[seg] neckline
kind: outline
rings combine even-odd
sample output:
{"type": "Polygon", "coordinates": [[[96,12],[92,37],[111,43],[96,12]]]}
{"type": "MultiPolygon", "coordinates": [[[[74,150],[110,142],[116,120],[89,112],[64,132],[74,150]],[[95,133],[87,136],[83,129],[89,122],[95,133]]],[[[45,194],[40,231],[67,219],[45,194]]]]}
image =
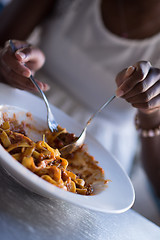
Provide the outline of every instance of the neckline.
{"type": "Polygon", "coordinates": [[[142,39],[135,39],[125,38],[117,35],[110,31],[104,24],[104,23],[102,19],[101,12],[101,1],[103,0],[95,0],[94,9],[94,11],[96,19],[96,23],[99,29],[104,36],[111,39],[111,41],[113,41],[122,45],[136,45],[147,44],[151,41],[155,40],[159,38],[160,40],[160,33],[158,33],[150,37],[142,39]]]}

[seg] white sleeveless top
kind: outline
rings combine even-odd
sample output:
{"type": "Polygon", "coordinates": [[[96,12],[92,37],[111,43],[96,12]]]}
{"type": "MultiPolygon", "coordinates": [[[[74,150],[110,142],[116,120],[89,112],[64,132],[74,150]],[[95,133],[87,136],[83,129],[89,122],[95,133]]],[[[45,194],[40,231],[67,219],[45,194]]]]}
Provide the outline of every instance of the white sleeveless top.
{"type": "MultiPolygon", "coordinates": [[[[60,85],[66,91],[59,90],[59,94],[57,93],[56,86],[52,87],[52,96],[49,97],[53,104],[58,105],[56,98],[57,94],[60,102],[60,108],[84,124],[92,112],[96,110],[111,96],[115,93],[116,87],[115,78],[118,72],[140,60],[149,60],[153,66],[160,66],[159,51],[160,53],[160,34],[144,40],[132,40],[119,37],[107,30],[102,21],[100,9],[100,0],[77,0],[71,6],[67,12],[59,17],[50,19],[46,22],[41,40],[41,47],[46,55],[46,62],[44,69],[50,77],[60,85]],[[70,112],[71,106],[74,106],[75,111],[70,112]]],[[[94,122],[90,125],[89,130],[122,164],[128,173],[130,169],[131,165],[135,153],[137,141],[137,137],[134,125],[134,115],[136,110],[121,98],[115,100],[101,112],[94,122]]]]}

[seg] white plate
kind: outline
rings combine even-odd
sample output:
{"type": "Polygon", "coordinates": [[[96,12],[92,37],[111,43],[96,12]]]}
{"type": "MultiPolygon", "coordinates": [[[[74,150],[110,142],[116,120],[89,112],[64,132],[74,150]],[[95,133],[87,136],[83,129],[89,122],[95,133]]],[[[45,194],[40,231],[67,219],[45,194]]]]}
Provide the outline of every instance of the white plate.
{"type": "MultiPolygon", "coordinates": [[[[95,157],[95,159],[99,161],[99,165],[104,169],[105,173],[105,178],[111,180],[106,189],[98,194],[93,196],[84,196],[77,194],[67,192],[45,181],[24,167],[16,161],[5,151],[0,144],[0,162],[5,169],[16,179],[23,185],[39,194],[49,198],[56,197],[80,206],[94,210],[109,213],[120,213],[125,211],[129,209],[133,204],[135,199],[135,195],[133,187],[131,182],[129,178],[125,172],[118,163],[94,138],[87,134],[86,140],[87,146],[88,144],[89,153],[95,157]]],[[[1,94],[0,95],[0,105],[6,105],[17,106],[20,108],[20,112],[24,111],[28,111],[32,113],[35,119],[42,125],[46,126],[46,109],[43,100],[29,93],[8,87],[0,83],[1,94]]],[[[56,117],[56,119],[61,126],[66,128],[69,132],[73,132],[77,135],[83,128],[71,118],[64,113],[60,110],[51,105],[52,111],[56,117]]],[[[13,108],[11,106],[10,110],[13,108]]]]}

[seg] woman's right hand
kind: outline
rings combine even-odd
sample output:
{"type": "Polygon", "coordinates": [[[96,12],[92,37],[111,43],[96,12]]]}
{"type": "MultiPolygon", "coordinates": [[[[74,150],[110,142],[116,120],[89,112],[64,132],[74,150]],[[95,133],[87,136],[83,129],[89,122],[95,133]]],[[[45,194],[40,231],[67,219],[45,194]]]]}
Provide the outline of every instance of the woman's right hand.
{"type": "MultiPolygon", "coordinates": [[[[15,53],[13,53],[10,46],[8,41],[6,42],[5,47],[0,50],[0,81],[5,83],[13,87],[29,91],[37,91],[37,89],[33,84],[29,78],[30,74],[34,75],[34,73],[42,67],[45,61],[45,57],[42,51],[36,47],[31,45],[26,42],[16,40],[12,40],[17,50],[15,53]]],[[[37,84],[38,84],[42,91],[46,91],[50,88],[49,87],[46,83],[39,82],[41,81],[36,80],[37,84]]]]}

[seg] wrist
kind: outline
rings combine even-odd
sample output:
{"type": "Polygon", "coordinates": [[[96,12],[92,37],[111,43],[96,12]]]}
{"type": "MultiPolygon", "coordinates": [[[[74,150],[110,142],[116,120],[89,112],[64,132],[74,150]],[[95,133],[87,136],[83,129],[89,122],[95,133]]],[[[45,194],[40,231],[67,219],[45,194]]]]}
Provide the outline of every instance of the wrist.
{"type": "Polygon", "coordinates": [[[151,137],[160,136],[160,109],[158,109],[153,112],[147,113],[146,113],[139,111],[138,112],[135,118],[135,122],[136,128],[138,131],[141,137],[151,137]]]}
{"type": "Polygon", "coordinates": [[[147,113],[148,112],[143,112],[139,110],[138,109],[137,116],[137,117],[139,121],[139,125],[142,129],[146,129],[155,128],[160,125],[160,108],[157,109],[151,112],[147,113]]]}

